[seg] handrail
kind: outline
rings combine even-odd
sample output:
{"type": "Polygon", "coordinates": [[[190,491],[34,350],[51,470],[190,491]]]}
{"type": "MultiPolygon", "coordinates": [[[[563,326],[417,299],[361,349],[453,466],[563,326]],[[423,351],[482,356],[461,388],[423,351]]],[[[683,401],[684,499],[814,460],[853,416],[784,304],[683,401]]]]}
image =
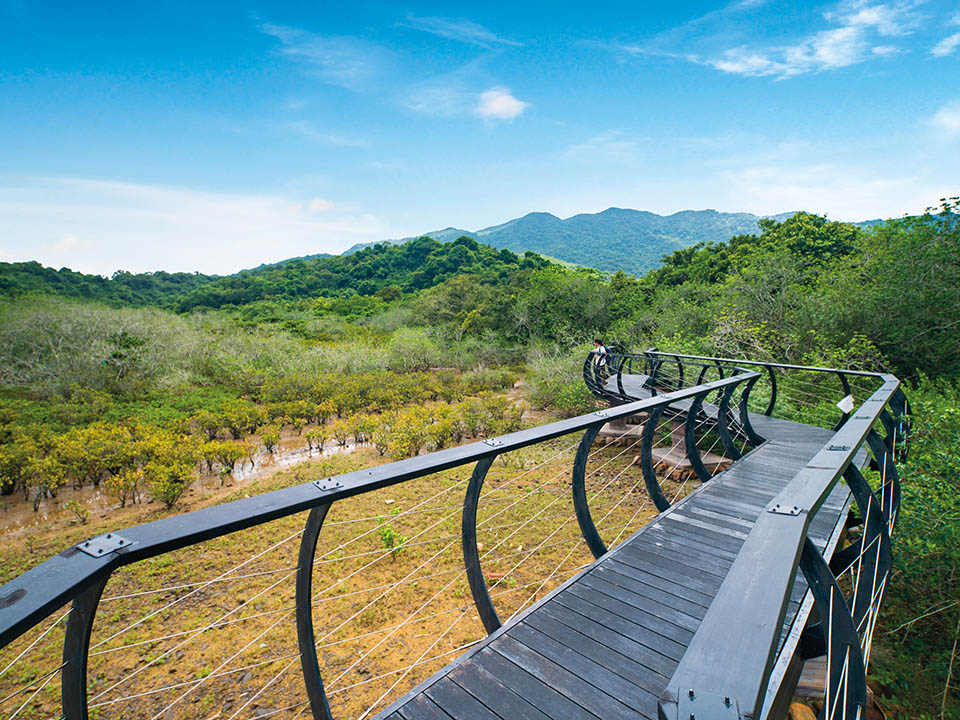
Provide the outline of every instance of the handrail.
{"type": "MultiPolygon", "coordinates": [[[[659,701],[659,716],[665,720],[683,720],[687,717],[729,717],[734,710],[739,718],[760,718],[797,569],[801,568],[811,588],[821,617],[831,626],[827,642],[841,640],[847,652],[844,675],[832,668],[828,682],[835,693],[838,683],[846,683],[843,701],[847,718],[865,699],[863,659],[847,604],[822,558],[807,537],[807,530],[814,515],[844,475],[856,471],[853,460],[866,440],[878,463],[886,470],[893,450],[871,428],[900,389],[897,378],[888,374],[873,374],[884,382],[835,433],[831,439],[766,507],[754,525],[659,701]]],[[[892,524],[897,509],[887,504],[888,523],[892,524]]],[[[851,605],[862,615],[862,598],[857,597],[851,605]]],[[[865,483],[858,483],[856,495],[859,503],[865,483]]],[[[898,485],[894,469],[889,480],[898,485]]],[[[869,508],[860,507],[865,518],[869,508]]]]}
{"type": "Polygon", "coordinates": [[[482,460],[678,401],[741,383],[757,376],[752,372],[745,372],[725,379],[588,414],[500,436],[314,482],[306,483],[128,528],[73,546],[0,587],[0,646],[7,645],[57,608],[104,580],[117,568],[172,551],[356,495],[482,460]],[[86,552],[102,543],[111,548],[98,557],[86,552]],[[119,537],[123,544],[110,546],[119,537]]]}
{"type": "Polygon", "coordinates": [[[648,350],[634,355],[641,357],[648,355],[656,355],[671,358],[680,358],[704,361],[716,361],[733,364],[739,366],[756,366],[771,367],[794,370],[830,373],[844,373],[848,375],[853,375],[873,377],[892,377],[885,373],[870,371],[861,371],[844,368],[831,368],[815,366],[808,366],[762,361],[754,361],[729,358],[700,356],[652,350],[648,350]]]}

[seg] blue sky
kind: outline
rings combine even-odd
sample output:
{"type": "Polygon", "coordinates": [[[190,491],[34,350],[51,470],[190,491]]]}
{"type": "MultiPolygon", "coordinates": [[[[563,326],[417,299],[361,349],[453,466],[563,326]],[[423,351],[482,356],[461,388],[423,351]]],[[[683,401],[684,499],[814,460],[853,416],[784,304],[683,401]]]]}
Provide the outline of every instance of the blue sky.
{"type": "Polygon", "coordinates": [[[845,221],[916,213],[960,188],[960,3],[849,1],[820,4],[750,0],[729,3],[402,3],[84,2],[0,1],[0,261],[29,260],[91,272],[178,270],[224,273],[301,254],[341,251],[354,243],[407,236],[448,226],[474,230],[538,210],[565,217],[617,205],[662,213],[705,208],[766,214],[803,208],[845,221]]]}

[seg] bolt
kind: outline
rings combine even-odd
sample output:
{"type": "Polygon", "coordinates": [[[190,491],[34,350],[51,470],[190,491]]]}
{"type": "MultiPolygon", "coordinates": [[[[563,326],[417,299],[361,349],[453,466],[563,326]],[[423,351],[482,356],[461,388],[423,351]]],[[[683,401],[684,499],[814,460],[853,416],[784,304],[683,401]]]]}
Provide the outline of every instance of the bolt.
{"type": "Polygon", "coordinates": [[[107,539],[111,538],[111,534],[108,533],[106,536],[107,539]]]}
{"type": "Polygon", "coordinates": [[[102,548],[97,548],[97,553],[100,554],[104,551],[103,550],[102,548]]]}
{"type": "Polygon", "coordinates": [[[84,544],[85,547],[89,547],[90,545],[90,541],[85,541],[84,544]]]}
{"type": "Polygon", "coordinates": [[[728,706],[731,704],[730,698],[727,696],[728,697],[724,697],[724,704],[728,706]]]}
{"type": "Polygon", "coordinates": [[[695,715],[694,713],[690,713],[689,720],[695,720],[695,715]]]}
{"type": "Polygon", "coordinates": [[[688,693],[689,698],[693,699],[695,696],[694,690],[689,688],[688,693]]]}

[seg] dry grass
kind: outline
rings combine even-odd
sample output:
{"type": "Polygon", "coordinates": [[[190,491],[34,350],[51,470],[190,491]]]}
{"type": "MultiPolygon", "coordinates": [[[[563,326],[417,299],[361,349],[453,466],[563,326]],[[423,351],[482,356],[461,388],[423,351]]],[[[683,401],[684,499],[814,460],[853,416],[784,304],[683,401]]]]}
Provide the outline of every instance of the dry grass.
{"type": "MultiPolygon", "coordinates": [[[[299,514],[126,567],[111,576],[96,616],[87,678],[91,717],[158,718],[309,717],[297,649],[294,610],[294,587],[299,541],[307,515],[299,514]]],[[[360,717],[369,709],[380,709],[485,636],[463,570],[460,534],[461,507],[471,467],[467,466],[334,503],[321,532],[313,572],[313,613],[320,666],[335,717],[360,717]]],[[[570,491],[570,474],[578,437],[570,436],[507,455],[494,463],[483,489],[478,516],[478,545],[489,590],[502,621],[542,597],[591,560],[576,522],[570,491]]],[[[655,512],[644,491],[635,447],[597,444],[588,468],[588,495],[600,533],[611,546],[642,526],[655,512]]],[[[51,527],[0,549],[4,580],[87,536],[155,518],[158,511],[135,508],[86,527],[51,527]]],[[[0,679],[0,698],[23,688],[31,689],[0,706],[3,716],[11,714],[59,666],[64,624],[60,623],[0,679]]],[[[252,494],[381,462],[370,450],[285,470],[233,494],[252,494]]],[[[59,679],[55,674],[17,716],[25,718],[59,717],[59,679]]],[[[66,608],[0,652],[1,670],[62,614],[66,608]]],[[[232,498],[227,491],[189,498],[189,510],[232,498]]],[[[692,488],[693,483],[664,482],[664,492],[671,498],[692,488]]]]}

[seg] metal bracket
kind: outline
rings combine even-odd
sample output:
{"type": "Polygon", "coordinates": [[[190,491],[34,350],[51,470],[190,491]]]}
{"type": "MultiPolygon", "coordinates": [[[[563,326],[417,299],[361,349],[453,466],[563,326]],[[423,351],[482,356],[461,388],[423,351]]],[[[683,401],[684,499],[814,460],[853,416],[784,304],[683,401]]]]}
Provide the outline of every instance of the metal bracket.
{"type": "Polygon", "coordinates": [[[343,487],[342,483],[332,478],[325,478],[327,479],[317,480],[312,483],[316,488],[322,492],[331,492],[342,488],[343,487]]]}
{"type": "Polygon", "coordinates": [[[490,438],[483,441],[483,443],[488,445],[492,447],[497,447],[503,445],[504,441],[500,438],[490,438]]]}
{"type": "Polygon", "coordinates": [[[798,516],[801,510],[800,507],[795,505],[791,506],[784,506],[778,503],[768,509],[769,513],[793,516],[798,516]]]}
{"type": "Polygon", "coordinates": [[[702,692],[695,692],[693,688],[678,694],[678,720],[739,720],[738,704],[735,698],[702,692]]]}
{"type": "Polygon", "coordinates": [[[827,449],[829,451],[849,451],[851,446],[847,445],[829,445],[827,449]]]}
{"type": "Polygon", "coordinates": [[[121,548],[131,546],[133,542],[114,533],[107,534],[98,536],[85,541],[77,545],[77,549],[92,557],[102,557],[109,553],[117,550],[121,548]]]}

